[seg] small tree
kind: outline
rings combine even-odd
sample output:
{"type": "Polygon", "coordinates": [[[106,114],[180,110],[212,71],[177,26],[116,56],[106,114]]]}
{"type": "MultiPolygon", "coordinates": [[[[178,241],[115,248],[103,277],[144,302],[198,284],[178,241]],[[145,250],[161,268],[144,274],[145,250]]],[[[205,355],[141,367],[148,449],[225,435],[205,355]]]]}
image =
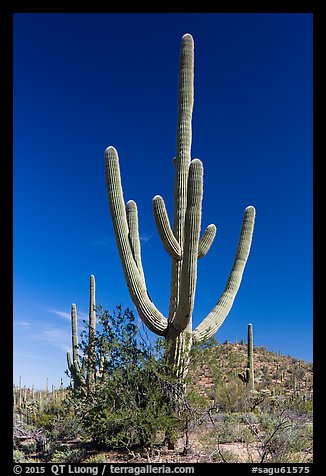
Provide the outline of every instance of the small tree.
{"type": "MultiPolygon", "coordinates": [[[[99,306],[97,318],[98,323],[94,349],[95,367],[100,373],[89,391],[85,392],[82,387],[75,388],[71,394],[76,418],[80,422],[84,435],[91,438],[94,442],[104,442],[113,447],[122,447],[129,449],[136,445],[149,448],[156,444],[160,445],[166,442],[172,449],[178,436],[184,436],[184,454],[189,452],[189,433],[216,409],[216,405],[206,395],[202,395],[191,377],[191,372],[185,381],[181,382],[171,370],[171,366],[167,357],[166,340],[161,338],[150,340],[143,325],[140,329],[135,320],[133,311],[117,306],[112,313],[99,306]],[[184,386],[187,382],[186,392],[184,386]]],[[[208,350],[215,341],[211,340],[193,347],[189,360],[192,370],[197,367],[203,349],[208,350]]],[[[88,347],[89,333],[86,328],[81,334],[81,351],[87,352],[88,347]]]]}
{"type": "MultiPolygon", "coordinates": [[[[165,343],[162,338],[150,343],[146,334],[140,332],[133,313],[129,308],[123,309],[120,305],[111,313],[99,306],[97,319],[98,325],[94,346],[95,368],[100,371],[90,390],[86,393],[77,388],[74,393],[74,398],[76,413],[82,423],[85,434],[90,437],[96,442],[104,442],[112,446],[122,446],[129,448],[135,445],[150,446],[166,437],[172,440],[176,437],[177,432],[182,426],[170,404],[171,396],[177,391],[178,383],[171,375],[165,357],[165,343]]],[[[88,348],[89,333],[87,329],[82,332],[81,348],[85,353],[88,348]]]]}

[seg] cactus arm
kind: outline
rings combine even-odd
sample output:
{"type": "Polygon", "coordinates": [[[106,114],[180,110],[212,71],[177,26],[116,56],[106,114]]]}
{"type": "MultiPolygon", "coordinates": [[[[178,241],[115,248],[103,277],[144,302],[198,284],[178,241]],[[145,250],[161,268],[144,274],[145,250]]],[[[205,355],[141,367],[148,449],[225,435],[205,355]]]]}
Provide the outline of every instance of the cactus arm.
{"type": "Polygon", "coordinates": [[[242,382],[247,383],[247,368],[246,371],[243,372],[238,374],[238,376],[241,380],[242,382]]]}
{"type": "Polygon", "coordinates": [[[224,321],[228,314],[232,306],[241,282],[244,269],[249,255],[254,227],[255,215],[255,208],[251,206],[248,206],[245,211],[240,237],[233,266],[223,293],[216,305],[213,309],[197,327],[193,332],[193,336],[194,340],[199,341],[212,337],[217,331],[224,321]]]}
{"type": "Polygon", "coordinates": [[[184,252],[181,275],[180,286],[180,295],[178,307],[174,318],[172,322],[175,329],[182,331],[187,327],[191,319],[194,303],[197,275],[198,246],[200,231],[203,190],[203,167],[202,163],[199,159],[195,159],[190,162],[188,181],[187,207],[185,219],[185,231],[184,252]]]}
{"type": "Polygon", "coordinates": [[[129,200],[126,205],[126,215],[128,224],[129,232],[129,239],[134,258],[142,280],[145,287],[145,279],[142,265],[141,256],[141,251],[139,235],[138,216],[137,205],[133,200],[129,200]]]}
{"type": "MultiPolygon", "coordinates": [[[[194,100],[194,43],[191,34],[185,34],[182,38],[179,65],[178,104],[178,118],[176,148],[176,157],[174,162],[175,168],[174,195],[174,220],[173,229],[174,235],[181,248],[181,252],[183,252],[184,231],[184,225],[187,202],[187,191],[188,173],[191,156],[192,126],[192,116],[194,100]]],[[[180,290],[181,261],[172,260],[170,295],[169,320],[173,319],[178,306],[180,290]]]]}
{"type": "Polygon", "coordinates": [[[74,387],[76,388],[81,385],[85,384],[85,380],[82,373],[79,362],[76,360],[72,361],[71,353],[68,350],[67,355],[67,363],[69,371],[71,375],[71,377],[74,383],[74,387]]]}
{"type": "Polygon", "coordinates": [[[77,361],[78,363],[80,362],[79,353],[78,335],[77,318],[77,313],[76,304],[73,303],[71,306],[71,317],[72,337],[72,350],[73,352],[72,357],[73,361],[77,361]]]}
{"type": "Polygon", "coordinates": [[[67,352],[67,363],[68,369],[71,374],[73,374],[73,366],[71,354],[68,350],[67,352]]]}
{"type": "Polygon", "coordinates": [[[118,155],[114,147],[108,147],[105,152],[106,172],[107,190],[110,209],[118,249],[126,281],[130,295],[142,320],[148,328],[158,335],[165,335],[167,328],[167,320],[159,310],[155,306],[149,297],[146,287],[135,261],[129,239],[129,232],[123,196],[118,155]]]}
{"type": "Polygon", "coordinates": [[[210,224],[206,229],[201,239],[200,240],[198,247],[198,259],[199,259],[205,256],[209,250],[213,242],[216,235],[216,227],[214,224],[210,224]]]}
{"type": "Polygon", "coordinates": [[[181,248],[172,231],[166,209],[164,201],[162,197],[157,194],[153,199],[153,211],[156,225],[164,247],[171,257],[177,260],[181,260],[182,257],[181,248]]]}

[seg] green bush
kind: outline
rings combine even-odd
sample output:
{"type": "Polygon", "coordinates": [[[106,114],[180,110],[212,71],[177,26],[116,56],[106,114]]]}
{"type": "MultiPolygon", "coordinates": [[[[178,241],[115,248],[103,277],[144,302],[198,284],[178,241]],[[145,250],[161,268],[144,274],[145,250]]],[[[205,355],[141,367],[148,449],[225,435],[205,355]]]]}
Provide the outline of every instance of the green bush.
{"type": "Polygon", "coordinates": [[[214,398],[217,403],[220,412],[228,413],[233,412],[245,411],[249,408],[250,402],[250,395],[246,386],[242,382],[234,380],[230,381],[217,386],[215,391],[214,398]]]}
{"type": "Polygon", "coordinates": [[[82,463],[104,463],[108,462],[107,456],[105,454],[101,453],[97,454],[95,454],[87,457],[87,458],[82,461],[82,463]]]}
{"type": "Polygon", "coordinates": [[[58,450],[52,453],[50,460],[51,463],[80,463],[82,459],[85,455],[85,450],[79,448],[75,449],[65,448],[67,449],[58,450]]]}
{"type": "Polygon", "coordinates": [[[26,462],[26,457],[24,452],[20,450],[14,449],[13,452],[13,463],[22,463],[26,462]]]}
{"type": "Polygon", "coordinates": [[[53,441],[61,439],[75,438],[79,436],[81,429],[80,424],[75,417],[74,409],[69,398],[66,401],[57,403],[46,407],[41,411],[36,414],[34,421],[34,426],[37,428],[42,428],[49,440],[53,441]]]}
{"type": "Polygon", "coordinates": [[[302,418],[296,413],[285,408],[280,409],[278,408],[270,407],[261,412],[243,414],[243,422],[251,432],[256,447],[259,451],[261,459],[257,462],[272,463],[300,462],[305,461],[305,456],[312,454],[312,424],[306,419],[302,418]]]}
{"type": "MultiPolygon", "coordinates": [[[[176,416],[170,401],[179,385],[169,372],[165,359],[165,341],[159,338],[152,344],[144,335],[140,335],[138,327],[134,323],[134,315],[129,309],[123,310],[119,305],[112,315],[100,307],[98,317],[100,329],[97,333],[96,340],[97,365],[101,362],[104,370],[102,376],[97,379],[90,392],[75,390],[72,395],[71,402],[74,409],[74,418],[80,423],[84,436],[98,443],[103,442],[114,447],[123,446],[127,448],[135,445],[144,446],[151,446],[166,436],[171,439],[176,437],[176,429],[182,426],[176,416]]],[[[87,332],[83,333],[82,349],[87,350],[87,332]]]]}

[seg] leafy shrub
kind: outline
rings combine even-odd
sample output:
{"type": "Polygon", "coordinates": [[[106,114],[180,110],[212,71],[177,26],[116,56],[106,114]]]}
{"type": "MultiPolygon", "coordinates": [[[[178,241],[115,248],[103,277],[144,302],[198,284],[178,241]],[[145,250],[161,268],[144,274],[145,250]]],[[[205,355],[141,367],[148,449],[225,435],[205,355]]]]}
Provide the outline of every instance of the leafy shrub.
{"type": "Polygon", "coordinates": [[[20,450],[14,449],[13,452],[13,463],[22,463],[26,462],[26,457],[24,452],[20,450]]]}
{"type": "Polygon", "coordinates": [[[277,409],[270,407],[268,411],[259,412],[255,415],[251,414],[247,414],[243,415],[243,420],[247,427],[251,431],[256,443],[256,447],[259,451],[260,455],[260,462],[287,463],[285,462],[300,462],[304,460],[306,454],[311,454],[312,450],[312,426],[309,422],[301,418],[297,414],[286,409],[277,409]],[[293,459],[295,454],[295,461],[293,459]]]}
{"type": "Polygon", "coordinates": [[[93,455],[92,455],[83,460],[82,463],[105,463],[108,461],[106,455],[102,453],[97,454],[93,455]]]}
{"type": "MultiPolygon", "coordinates": [[[[165,340],[159,339],[152,343],[145,336],[140,335],[138,327],[135,323],[133,312],[128,309],[124,310],[119,305],[111,315],[100,307],[99,316],[100,331],[96,334],[96,349],[97,365],[101,364],[104,374],[98,378],[87,395],[83,390],[76,389],[72,395],[71,402],[74,409],[74,418],[79,421],[85,436],[98,443],[103,442],[114,447],[123,446],[128,448],[133,445],[150,446],[160,437],[167,435],[171,438],[175,438],[175,430],[179,425],[179,421],[175,416],[171,403],[171,396],[176,391],[178,384],[169,372],[164,356],[165,350],[165,340]]],[[[82,348],[86,355],[87,343],[87,331],[83,335],[82,348]]]]}
{"type": "Polygon", "coordinates": [[[222,385],[218,385],[215,391],[214,399],[215,399],[219,408],[220,412],[228,413],[233,412],[246,411],[248,408],[250,399],[250,395],[247,388],[240,382],[233,380],[232,381],[225,383],[222,385]]]}
{"type": "Polygon", "coordinates": [[[51,456],[50,462],[53,463],[80,463],[85,454],[85,450],[79,448],[75,449],[66,448],[66,449],[59,450],[54,452],[51,456]]]}
{"type": "Polygon", "coordinates": [[[76,438],[80,432],[80,425],[78,421],[75,417],[74,410],[69,399],[65,400],[67,401],[57,403],[46,407],[40,412],[35,415],[35,427],[45,429],[46,436],[49,440],[54,441],[59,439],[76,438]]]}

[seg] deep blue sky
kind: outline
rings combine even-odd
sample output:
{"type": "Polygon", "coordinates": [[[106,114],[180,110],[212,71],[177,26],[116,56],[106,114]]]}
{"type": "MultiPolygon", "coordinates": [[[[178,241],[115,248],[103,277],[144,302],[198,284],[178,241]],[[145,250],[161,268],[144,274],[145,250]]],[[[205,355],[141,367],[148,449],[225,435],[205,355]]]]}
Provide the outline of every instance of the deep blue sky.
{"type": "Polygon", "coordinates": [[[70,346],[70,305],[75,301],[81,320],[88,313],[88,276],[95,274],[97,287],[97,302],[110,309],[120,304],[134,308],[128,294],[117,252],[107,200],[104,167],[104,150],[112,144],[119,152],[125,200],[134,199],[138,206],[144,270],[150,295],[158,308],[167,315],[170,283],[170,259],[160,241],[152,214],[152,198],[157,194],[163,195],[172,222],[173,170],[177,116],[177,87],[180,40],[184,33],[192,33],[195,43],[195,96],[192,155],[201,159],[204,165],[203,231],[210,222],[217,226],[217,235],[209,254],[199,262],[194,318],[195,326],[212,309],[223,290],[233,261],[245,206],[255,205],[257,213],[252,249],[241,286],[230,314],[216,335],[218,341],[246,338],[247,324],[253,323],[255,344],[312,362],[312,14],[229,14],[205,13],[103,14],[14,14],[14,383],[22,376],[23,384],[44,387],[46,379],[58,387],[66,367],[66,351],[70,346]]]}

